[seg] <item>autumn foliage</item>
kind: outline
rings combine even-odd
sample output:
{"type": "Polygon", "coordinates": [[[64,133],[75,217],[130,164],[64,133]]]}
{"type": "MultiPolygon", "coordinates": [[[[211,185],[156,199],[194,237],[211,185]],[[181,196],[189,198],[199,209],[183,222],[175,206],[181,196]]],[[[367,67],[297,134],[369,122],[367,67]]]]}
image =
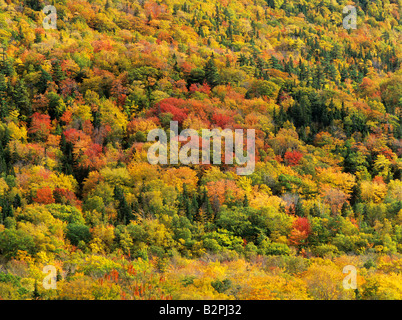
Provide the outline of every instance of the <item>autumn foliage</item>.
{"type": "Polygon", "coordinates": [[[38,189],[36,193],[36,197],[32,200],[38,203],[45,204],[50,204],[55,202],[55,200],[53,196],[53,192],[52,189],[46,187],[44,188],[38,189]]]}
{"type": "MultiPolygon", "coordinates": [[[[57,29],[43,28],[43,7],[51,2],[40,0],[9,0],[0,3],[0,299],[97,299],[101,300],[242,299],[402,299],[402,146],[401,1],[372,1],[270,0],[262,1],[240,0],[110,1],[66,0],[53,3],[57,10],[57,29]],[[150,164],[147,154],[154,142],[147,139],[151,129],[163,129],[171,144],[162,152],[172,152],[171,121],[178,121],[179,131],[193,128],[194,139],[179,142],[181,147],[203,143],[202,130],[255,130],[255,153],[248,156],[255,164],[250,175],[237,175],[241,160],[231,150],[225,155],[226,140],[222,137],[221,163],[199,164],[150,164]],[[358,290],[345,290],[342,285],[345,265],[356,266],[358,290]],[[45,265],[53,265],[57,271],[57,290],[45,290],[42,285],[45,265]],[[358,10],[357,28],[345,30],[343,7],[352,4],[358,10]]],[[[202,154],[213,156],[213,146],[202,154]]]]}

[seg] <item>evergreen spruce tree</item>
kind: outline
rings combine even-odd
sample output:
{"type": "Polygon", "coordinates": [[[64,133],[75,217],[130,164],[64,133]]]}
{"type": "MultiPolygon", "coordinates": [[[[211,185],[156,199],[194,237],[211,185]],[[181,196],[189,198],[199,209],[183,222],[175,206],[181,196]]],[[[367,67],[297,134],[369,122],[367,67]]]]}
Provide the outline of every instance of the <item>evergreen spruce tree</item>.
{"type": "Polygon", "coordinates": [[[336,68],[334,64],[330,64],[329,66],[328,75],[329,79],[333,81],[338,85],[339,83],[338,78],[337,80],[338,73],[336,68]]]}
{"type": "Polygon", "coordinates": [[[232,24],[233,23],[229,22],[229,25],[226,31],[227,38],[228,38],[230,42],[233,42],[233,29],[232,24]]]}
{"type": "Polygon", "coordinates": [[[280,128],[281,128],[286,121],[287,121],[287,117],[285,112],[284,109],[283,105],[281,105],[280,108],[278,116],[278,121],[277,121],[279,129],[280,128]]]}
{"type": "Polygon", "coordinates": [[[295,206],[295,214],[300,217],[304,217],[305,215],[305,214],[302,204],[302,202],[299,198],[295,206]]]}
{"type": "Polygon", "coordinates": [[[48,87],[49,82],[53,81],[51,75],[47,72],[41,67],[41,74],[37,83],[36,86],[38,90],[38,93],[43,94],[45,93],[48,87]]]}
{"type": "Polygon", "coordinates": [[[13,217],[14,215],[14,211],[9,201],[6,197],[7,196],[4,196],[0,197],[0,205],[2,208],[2,219],[3,223],[4,221],[7,217],[13,217]]]}
{"type": "Polygon", "coordinates": [[[5,98],[5,97],[7,94],[7,90],[8,88],[5,76],[3,73],[0,73],[0,98],[5,98]]]}
{"type": "Polygon", "coordinates": [[[119,211],[120,221],[125,225],[127,225],[132,217],[132,211],[131,206],[129,206],[126,200],[124,193],[123,192],[122,197],[119,203],[119,211]]]}
{"type": "Polygon", "coordinates": [[[231,64],[228,56],[226,56],[226,59],[225,64],[226,68],[230,68],[231,64]]]}
{"type": "Polygon", "coordinates": [[[325,82],[323,68],[320,64],[317,64],[317,65],[314,72],[313,83],[312,87],[319,90],[322,89],[325,82]]]}
{"type": "Polygon", "coordinates": [[[341,211],[341,215],[345,218],[352,209],[350,205],[347,201],[345,201],[342,206],[341,211]]]}
{"type": "Polygon", "coordinates": [[[66,78],[66,76],[61,67],[60,61],[57,59],[56,59],[52,61],[52,74],[53,78],[57,85],[59,85],[60,82],[66,78]]]}
{"type": "Polygon", "coordinates": [[[9,114],[9,110],[7,104],[3,98],[0,98],[0,119],[4,120],[4,118],[6,118],[9,114]]]}
{"type": "Polygon", "coordinates": [[[13,100],[14,106],[18,109],[23,120],[27,121],[32,114],[31,104],[28,93],[27,89],[23,80],[19,79],[16,84],[13,93],[13,100]]]}
{"type": "Polygon", "coordinates": [[[0,73],[4,74],[6,76],[11,76],[15,73],[14,68],[12,62],[8,59],[6,59],[1,62],[1,64],[0,73]]]}
{"type": "Polygon", "coordinates": [[[74,163],[73,152],[73,147],[71,143],[66,141],[66,139],[64,134],[62,131],[60,142],[60,150],[62,151],[61,164],[61,171],[67,175],[73,175],[74,171],[73,170],[74,163]]]}
{"type": "Polygon", "coordinates": [[[193,196],[191,205],[193,213],[193,216],[196,216],[199,210],[199,206],[196,194],[193,195],[193,196]]]}
{"type": "Polygon", "coordinates": [[[201,206],[205,215],[205,217],[206,221],[211,222],[213,222],[214,218],[213,210],[207,194],[206,188],[202,188],[204,189],[198,193],[201,194],[201,201],[202,205],[201,206]]]}
{"type": "Polygon", "coordinates": [[[304,64],[301,60],[300,58],[299,63],[299,77],[300,81],[304,81],[307,80],[306,77],[306,69],[304,64]]]}
{"type": "Polygon", "coordinates": [[[34,291],[32,293],[32,298],[35,300],[39,300],[40,296],[40,294],[38,290],[37,280],[35,280],[34,285],[34,291]]]}
{"type": "Polygon", "coordinates": [[[8,105],[6,99],[7,98],[8,86],[6,80],[6,79],[3,73],[0,73],[0,118],[3,119],[9,115],[9,110],[8,105]]]}
{"type": "Polygon", "coordinates": [[[358,71],[356,65],[354,65],[354,64],[350,66],[348,74],[349,74],[349,78],[354,81],[357,81],[358,79],[358,71]]]}
{"type": "Polygon", "coordinates": [[[21,196],[17,193],[15,197],[14,196],[13,207],[16,209],[22,206],[22,203],[21,196]]]}
{"type": "Polygon", "coordinates": [[[244,208],[245,207],[249,207],[249,202],[247,194],[245,194],[244,200],[243,203],[244,208]]]}
{"type": "Polygon", "coordinates": [[[0,143],[0,174],[5,174],[7,171],[7,163],[5,157],[5,153],[4,149],[0,143]]]}
{"type": "Polygon", "coordinates": [[[349,77],[347,69],[342,67],[340,70],[341,83],[342,82],[343,82],[349,77]]]}
{"type": "Polygon", "coordinates": [[[315,203],[313,207],[310,210],[309,214],[313,217],[319,217],[321,212],[317,204],[315,203]]]}
{"type": "Polygon", "coordinates": [[[272,68],[275,69],[283,71],[283,67],[282,66],[279,62],[279,60],[275,57],[273,56],[270,58],[271,62],[272,68]]]}
{"type": "Polygon", "coordinates": [[[10,140],[10,133],[8,128],[6,128],[3,133],[3,135],[1,139],[0,138],[0,143],[2,146],[6,147],[8,143],[10,140]]]}
{"type": "Polygon", "coordinates": [[[34,43],[41,43],[43,41],[42,36],[40,33],[35,33],[35,38],[34,43]]]}
{"type": "Polygon", "coordinates": [[[207,62],[204,68],[205,80],[208,85],[212,88],[219,84],[219,78],[220,78],[217,67],[216,66],[214,60],[214,56],[211,56],[209,60],[207,62]]]}
{"type": "Polygon", "coordinates": [[[127,202],[123,191],[121,187],[117,185],[116,185],[114,189],[114,197],[118,202],[118,213],[117,222],[122,224],[127,225],[132,217],[132,211],[131,207],[127,202]]]}

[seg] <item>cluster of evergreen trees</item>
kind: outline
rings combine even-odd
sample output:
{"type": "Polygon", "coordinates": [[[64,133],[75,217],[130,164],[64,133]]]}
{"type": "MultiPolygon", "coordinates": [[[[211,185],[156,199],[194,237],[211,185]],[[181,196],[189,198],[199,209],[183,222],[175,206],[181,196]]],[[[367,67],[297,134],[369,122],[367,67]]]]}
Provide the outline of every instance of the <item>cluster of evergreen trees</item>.
{"type": "Polygon", "coordinates": [[[205,187],[201,192],[194,193],[192,197],[188,193],[186,184],[184,184],[182,193],[178,197],[178,214],[180,215],[184,214],[188,218],[190,222],[198,221],[203,222],[214,222],[215,218],[215,214],[209,199],[205,187]]]}

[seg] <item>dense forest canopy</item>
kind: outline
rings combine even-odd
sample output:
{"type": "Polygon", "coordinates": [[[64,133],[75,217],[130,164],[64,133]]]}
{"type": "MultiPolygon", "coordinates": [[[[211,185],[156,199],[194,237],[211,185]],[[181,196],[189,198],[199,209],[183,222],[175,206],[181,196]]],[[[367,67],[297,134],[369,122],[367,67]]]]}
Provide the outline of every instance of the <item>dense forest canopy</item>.
{"type": "Polygon", "coordinates": [[[286,0],[147,0],[131,1],[95,0],[27,1],[0,0],[0,298],[10,299],[402,299],[402,121],[402,1],[286,0]],[[194,129],[201,134],[201,129],[255,129],[256,162],[253,174],[242,176],[236,174],[236,163],[215,165],[149,164],[147,134],[158,127],[168,131],[170,121],[177,121],[180,129],[194,129]],[[357,290],[344,290],[342,269],[348,264],[358,268],[357,290]],[[42,269],[49,264],[57,269],[57,289],[44,289],[42,269]],[[353,5],[357,12],[356,29],[344,29],[344,6],[353,5]],[[41,11],[48,4],[58,12],[55,30],[42,23],[49,13],[41,11]]]}

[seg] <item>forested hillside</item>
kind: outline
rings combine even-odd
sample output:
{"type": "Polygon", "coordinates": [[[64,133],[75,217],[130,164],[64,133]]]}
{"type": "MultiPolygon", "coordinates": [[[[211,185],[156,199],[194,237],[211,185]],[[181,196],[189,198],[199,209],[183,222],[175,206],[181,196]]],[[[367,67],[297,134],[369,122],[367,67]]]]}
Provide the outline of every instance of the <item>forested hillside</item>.
{"type": "Polygon", "coordinates": [[[0,298],[5,299],[402,299],[402,68],[402,1],[288,0],[89,0],[26,1],[0,0],[0,298]],[[147,162],[148,132],[159,127],[168,130],[171,121],[177,121],[181,129],[255,129],[256,163],[252,175],[236,175],[236,164],[156,165],[147,162]],[[357,269],[357,289],[344,289],[342,269],[349,264],[357,269]],[[347,4],[357,8],[357,29],[345,29],[343,9],[347,4]],[[57,269],[57,289],[46,289],[42,283],[46,264],[57,269]],[[52,4],[57,10],[57,29],[44,28],[46,14],[41,9],[52,4]]]}

